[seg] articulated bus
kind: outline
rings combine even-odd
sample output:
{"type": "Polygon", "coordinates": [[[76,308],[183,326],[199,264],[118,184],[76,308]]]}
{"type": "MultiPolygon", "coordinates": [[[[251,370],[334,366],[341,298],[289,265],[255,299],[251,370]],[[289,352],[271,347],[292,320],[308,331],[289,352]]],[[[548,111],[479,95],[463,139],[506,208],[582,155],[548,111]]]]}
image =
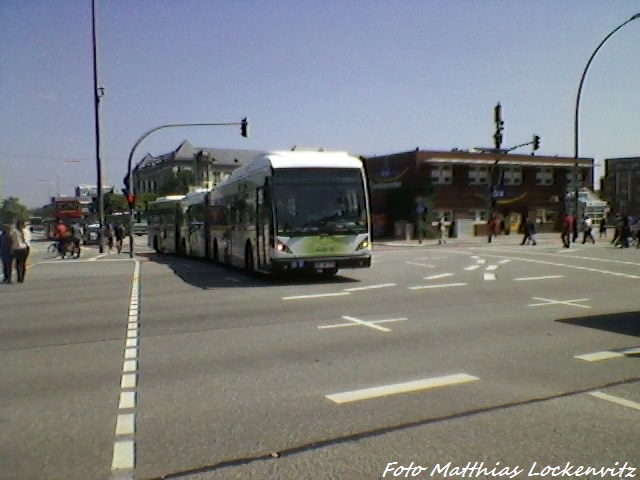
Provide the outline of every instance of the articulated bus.
{"type": "Polygon", "coordinates": [[[147,212],[148,220],[147,232],[148,246],[153,248],[157,253],[179,253],[180,237],[180,225],[182,221],[182,208],[181,201],[186,197],[183,195],[170,195],[172,196],[161,197],[149,203],[147,212]]]}
{"type": "Polygon", "coordinates": [[[209,193],[207,218],[209,250],[208,254],[214,261],[260,272],[309,271],[332,275],[342,268],[370,268],[372,253],[371,249],[370,210],[366,174],[361,160],[344,152],[283,151],[263,154],[235,170],[228,179],[209,193]]]}
{"type": "Polygon", "coordinates": [[[345,268],[368,268],[371,264],[371,216],[366,174],[361,160],[342,152],[283,151],[263,154],[233,172],[229,178],[210,191],[200,190],[186,195],[163,197],[149,204],[148,245],[159,253],[172,253],[208,259],[218,263],[266,273],[315,271],[330,276],[345,268]]]}

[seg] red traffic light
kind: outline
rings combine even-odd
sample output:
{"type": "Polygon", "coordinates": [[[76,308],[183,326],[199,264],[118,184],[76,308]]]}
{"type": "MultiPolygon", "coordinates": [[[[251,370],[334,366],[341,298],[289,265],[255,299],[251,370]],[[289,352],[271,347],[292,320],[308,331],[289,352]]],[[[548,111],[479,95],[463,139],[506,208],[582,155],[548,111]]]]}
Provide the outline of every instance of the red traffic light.
{"type": "Polygon", "coordinates": [[[128,194],[127,194],[126,198],[129,205],[132,206],[135,204],[136,197],[134,196],[136,195],[128,194]]]}

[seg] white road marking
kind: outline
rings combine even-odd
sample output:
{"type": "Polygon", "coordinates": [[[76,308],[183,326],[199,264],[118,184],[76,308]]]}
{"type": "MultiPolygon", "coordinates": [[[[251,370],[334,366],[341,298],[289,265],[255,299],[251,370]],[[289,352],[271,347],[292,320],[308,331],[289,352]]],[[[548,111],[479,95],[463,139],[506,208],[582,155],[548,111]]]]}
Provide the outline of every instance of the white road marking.
{"type": "Polygon", "coordinates": [[[374,285],[362,287],[357,287],[344,289],[344,291],[348,292],[361,291],[380,288],[391,287],[397,285],[394,283],[387,283],[389,284],[384,284],[374,285]]]}
{"type": "Polygon", "coordinates": [[[138,351],[139,303],[140,262],[135,260],[128,314],[124,356],[121,381],[121,388],[118,407],[120,411],[117,417],[111,469],[111,478],[120,480],[125,478],[134,479],[135,457],[135,430],[137,398],[136,390],[137,385],[138,351]]]}
{"type": "Polygon", "coordinates": [[[508,263],[512,260],[509,259],[506,259],[498,261],[499,264],[503,264],[508,263]]]}
{"type": "Polygon", "coordinates": [[[403,393],[406,393],[441,387],[466,383],[478,380],[480,378],[465,374],[452,374],[454,375],[441,376],[394,384],[380,386],[327,395],[326,398],[334,402],[339,404],[375,398],[403,393]]]}
{"type": "Polygon", "coordinates": [[[451,283],[447,284],[443,284],[429,285],[419,286],[407,287],[411,290],[429,289],[444,288],[461,286],[465,286],[468,284],[466,283],[451,283]]]}
{"type": "Polygon", "coordinates": [[[282,297],[282,300],[295,300],[299,299],[318,298],[326,297],[341,296],[350,295],[350,293],[348,292],[337,292],[333,293],[319,294],[314,294],[294,296],[282,297]]]}
{"type": "Polygon", "coordinates": [[[640,403],[635,402],[625,399],[611,395],[598,391],[590,392],[589,391],[589,395],[620,405],[631,408],[636,410],[640,410],[640,403]]]}
{"type": "Polygon", "coordinates": [[[121,470],[133,470],[135,462],[135,446],[133,440],[124,440],[122,441],[116,441],[114,444],[112,466],[111,465],[112,474],[121,470]]]}
{"type": "Polygon", "coordinates": [[[318,326],[318,329],[325,329],[346,327],[357,326],[359,325],[369,327],[381,331],[390,333],[391,329],[384,327],[379,326],[376,324],[383,323],[387,323],[399,321],[405,321],[409,318],[404,317],[371,321],[367,321],[348,316],[342,316],[341,318],[345,319],[350,321],[352,323],[347,323],[326,325],[322,325],[318,326]]]}
{"type": "Polygon", "coordinates": [[[531,307],[537,306],[556,305],[560,304],[564,305],[590,309],[591,306],[581,305],[574,302],[582,302],[590,300],[589,298],[575,299],[562,301],[549,299],[538,297],[532,297],[533,299],[542,301],[543,303],[531,304],[527,305],[531,307]]]}
{"type": "Polygon", "coordinates": [[[591,362],[598,361],[625,356],[621,353],[608,351],[600,351],[602,352],[597,352],[580,355],[574,356],[574,358],[582,360],[591,362]]]}
{"type": "Polygon", "coordinates": [[[474,265],[464,268],[464,270],[468,271],[472,271],[477,269],[481,267],[481,265],[477,264],[478,265],[474,265]]]}
{"type": "Polygon", "coordinates": [[[564,275],[551,275],[547,276],[528,277],[524,277],[514,278],[514,281],[528,281],[541,280],[559,278],[564,278],[564,275]]]}
{"type": "Polygon", "coordinates": [[[127,413],[129,414],[119,414],[117,418],[116,427],[116,436],[133,435],[135,431],[135,414],[127,413]]]}
{"type": "Polygon", "coordinates": [[[486,267],[486,271],[493,271],[498,269],[499,267],[499,265],[489,265],[486,267]]]}
{"type": "MultiPolygon", "coordinates": [[[[518,257],[506,257],[512,260],[522,261],[523,262],[534,263],[559,267],[563,267],[577,270],[581,270],[596,273],[600,273],[634,279],[640,279],[640,275],[635,275],[594,268],[555,262],[518,257]]],[[[505,258],[505,255],[489,254],[483,254],[483,255],[496,258],[505,258]]],[[[634,265],[640,265],[639,263],[626,262],[610,261],[613,263],[622,263],[634,265]]],[[[581,257],[579,258],[583,259],[597,261],[607,261],[603,259],[597,259],[581,257]]],[[[535,252],[536,255],[555,255],[535,252]]]]}
{"type": "Polygon", "coordinates": [[[483,279],[486,281],[495,281],[497,278],[495,274],[493,273],[484,273],[483,275],[483,279]]]}
{"type": "Polygon", "coordinates": [[[431,268],[435,268],[435,266],[430,264],[426,264],[417,262],[410,261],[406,261],[405,263],[410,265],[421,266],[431,268]]]}
{"type": "Polygon", "coordinates": [[[455,274],[451,273],[441,273],[443,274],[438,274],[426,277],[423,278],[426,280],[431,280],[443,278],[452,276],[455,274]]]}
{"type": "Polygon", "coordinates": [[[604,351],[596,352],[574,356],[574,358],[590,362],[622,357],[629,355],[636,355],[640,353],[640,347],[635,347],[616,351],[604,351]]]}

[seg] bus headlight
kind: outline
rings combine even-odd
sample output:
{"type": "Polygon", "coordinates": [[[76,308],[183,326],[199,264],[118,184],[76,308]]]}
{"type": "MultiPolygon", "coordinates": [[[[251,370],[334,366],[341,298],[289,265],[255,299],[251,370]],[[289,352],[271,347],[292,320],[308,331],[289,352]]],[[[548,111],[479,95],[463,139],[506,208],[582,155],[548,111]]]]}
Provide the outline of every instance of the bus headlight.
{"type": "Polygon", "coordinates": [[[277,242],[276,246],[276,250],[277,252],[288,253],[293,253],[286,244],[285,244],[281,242],[277,242]]]}
{"type": "Polygon", "coordinates": [[[368,237],[366,238],[360,242],[361,243],[357,246],[356,250],[360,250],[371,247],[370,246],[370,245],[368,237]]]}

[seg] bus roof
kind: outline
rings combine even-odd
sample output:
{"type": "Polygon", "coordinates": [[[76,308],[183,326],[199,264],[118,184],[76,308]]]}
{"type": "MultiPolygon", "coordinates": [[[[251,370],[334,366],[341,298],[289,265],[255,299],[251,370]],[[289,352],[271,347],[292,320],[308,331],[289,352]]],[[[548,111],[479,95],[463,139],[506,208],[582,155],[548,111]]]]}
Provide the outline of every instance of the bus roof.
{"type": "Polygon", "coordinates": [[[158,198],[149,204],[155,203],[174,202],[179,201],[184,199],[186,195],[167,195],[169,196],[159,197],[158,198]]]}

